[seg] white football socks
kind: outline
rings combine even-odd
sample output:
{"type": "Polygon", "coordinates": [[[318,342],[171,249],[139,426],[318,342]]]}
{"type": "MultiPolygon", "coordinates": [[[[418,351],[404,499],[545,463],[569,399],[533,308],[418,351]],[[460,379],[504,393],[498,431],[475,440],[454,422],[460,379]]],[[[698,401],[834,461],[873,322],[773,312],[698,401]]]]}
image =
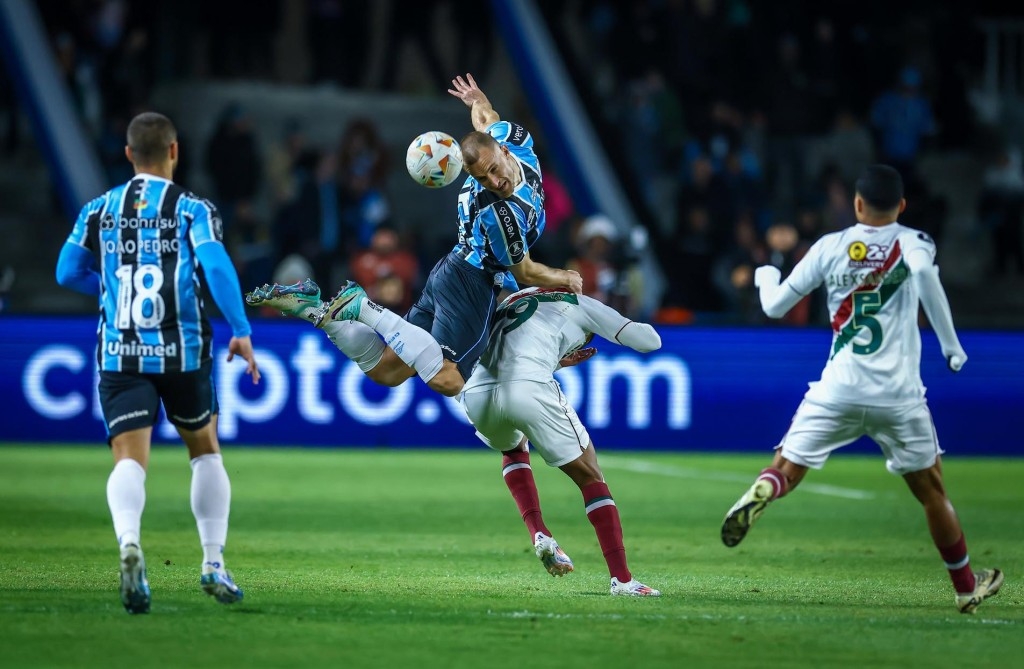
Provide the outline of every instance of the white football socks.
{"type": "Polygon", "coordinates": [[[146,498],[145,484],[146,472],[140,463],[133,459],[126,458],[117,462],[108,478],[107,487],[107,499],[115,532],[119,545],[140,544],[141,520],[146,498]]]}
{"type": "Polygon", "coordinates": [[[328,337],[343,354],[358,365],[363,372],[367,372],[379,363],[385,348],[384,343],[373,329],[358,321],[329,321],[322,326],[328,337]]]}
{"type": "Polygon", "coordinates": [[[407,321],[390,310],[366,299],[361,306],[358,320],[370,327],[384,339],[384,343],[389,347],[427,383],[441,370],[443,362],[443,354],[440,346],[430,333],[407,321]]]}
{"type": "Polygon", "coordinates": [[[220,452],[198,456],[190,461],[192,470],[191,493],[191,504],[204,554],[203,563],[203,572],[224,570],[223,548],[226,543],[231,494],[231,486],[220,452]]]}

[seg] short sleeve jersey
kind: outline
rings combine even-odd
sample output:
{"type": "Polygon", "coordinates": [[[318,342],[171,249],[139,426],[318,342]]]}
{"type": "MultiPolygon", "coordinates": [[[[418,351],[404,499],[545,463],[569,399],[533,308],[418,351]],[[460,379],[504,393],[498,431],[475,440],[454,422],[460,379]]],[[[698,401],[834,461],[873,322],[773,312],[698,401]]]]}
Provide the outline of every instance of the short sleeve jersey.
{"type": "Polygon", "coordinates": [[[501,382],[519,380],[544,381],[550,379],[564,356],[584,345],[589,333],[595,333],[611,341],[616,341],[616,336],[631,321],[612,308],[589,297],[562,290],[532,287],[512,294],[500,304],[493,319],[487,347],[465,388],[491,385],[501,382]]]}
{"type": "Polygon", "coordinates": [[[474,266],[488,271],[497,276],[505,288],[515,291],[519,287],[506,268],[522,261],[530,248],[541,235],[545,227],[544,196],[540,166],[533,148],[533,137],[520,125],[500,120],[488,128],[487,132],[498,141],[499,145],[507,146],[521,171],[522,178],[510,197],[503,199],[486,189],[472,176],[466,179],[459,194],[458,205],[459,236],[453,252],[474,266]]]}
{"type": "Polygon", "coordinates": [[[203,361],[211,358],[212,330],[203,305],[204,278],[194,250],[206,243],[222,243],[222,221],[215,207],[207,200],[199,198],[173,182],[153,175],[140,174],[124,185],[117,186],[83,207],[67,240],[92,252],[100,269],[98,344],[97,359],[101,370],[148,373],[186,372],[198,369],[203,361]]]}
{"type": "Polygon", "coordinates": [[[934,263],[936,249],[933,240],[925,233],[894,223],[878,227],[859,224],[824,236],[816,242],[779,288],[805,295],[824,283],[827,290],[827,301],[833,336],[829,357],[819,382],[811,384],[807,397],[825,402],[833,400],[874,406],[916,402],[923,399],[925,390],[920,375],[921,338],[918,325],[919,295],[906,260],[911,253],[925,251],[934,263]]]}

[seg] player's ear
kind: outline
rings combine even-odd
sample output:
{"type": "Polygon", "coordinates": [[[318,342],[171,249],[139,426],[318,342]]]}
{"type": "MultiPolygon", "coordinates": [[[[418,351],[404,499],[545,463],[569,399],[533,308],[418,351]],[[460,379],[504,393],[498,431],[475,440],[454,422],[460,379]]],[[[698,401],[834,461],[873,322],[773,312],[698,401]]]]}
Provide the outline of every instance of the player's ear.
{"type": "Polygon", "coordinates": [[[854,199],[854,206],[856,214],[863,214],[864,212],[865,203],[862,197],[858,193],[854,199]]]}
{"type": "Polygon", "coordinates": [[[899,205],[898,212],[900,214],[904,212],[906,208],[907,202],[905,198],[902,198],[899,205]]]}
{"type": "Polygon", "coordinates": [[[173,161],[177,161],[178,155],[178,144],[177,139],[170,144],[169,149],[169,158],[173,161]]]}
{"type": "Polygon", "coordinates": [[[131,149],[127,144],[124,149],[125,156],[128,161],[133,164],[134,164],[134,162],[131,149]]]}

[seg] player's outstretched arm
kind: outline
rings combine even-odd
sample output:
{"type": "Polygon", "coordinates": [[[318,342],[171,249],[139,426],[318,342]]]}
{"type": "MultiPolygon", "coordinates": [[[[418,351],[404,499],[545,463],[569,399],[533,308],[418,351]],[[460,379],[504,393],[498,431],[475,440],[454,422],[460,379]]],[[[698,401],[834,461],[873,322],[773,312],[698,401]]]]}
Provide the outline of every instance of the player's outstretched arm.
{"type": "Polygon", "coordinates": [[[253,352],[250,338],[251,327],[245,315],[240,286],[237,275],[226,251],[220,242],[207,242],[196,247],[196,256],[205,273],[211,295],[232,328],[232,338],[229,344],[228,362],[237,354],[247,361],[247,372],[253,379],[254,383],[258,383],[260,376],[253,352]]]}
{"type": "Polygon", "coordinates": [[[587,322],[581,325],[587,330],[595,333],[608,340],[630,348],[639,352],[644,353],[659,349],[662,343],[660,335],[653,326],[647,323],[632,321],[612,307],[586,295],[581,295],[578,299],[587,322]]]}
{"type": "Polygon", "coordinates": [[[465,77],[459,76],[452,80],[452,88],[448,89],[449,93],[463,101],[471,109],[471,120],[475,130],[483,132],[489,127],[500,120],[500,116],[493,108],[488,98],[479,88],[472,75],[467,73],[465,77]]]}
{"type": "Polygon", "coordinates": [[[754,283],[757,288],[762,309],[769,318],[781,318],[805,296],[792,288],[787,284],[780,285],[781,273],[779,269],[770,265],[758,267],[755,271],[754,283]]]}
{"type": "Polygon", "coordinates": [[[63,286],[88,295],[98,296],[100,292],[100,281],[94,257],[87,249],[72,243],[65,243],[60,252],[56,268],[56,279],[59,285],[63,286]]]}
{"type": "Polygon", "coordinates": [[[939,269],[928,257],[927,262],[918,261],[917,254],[911,254],[908,259],[912,277],[918,288],[920,299],[926,315],[939,340],[942,352],[950,369],[957,373],[967,361],[967,356],[958,339],[953,322],[948,299],[939,279],[939,269]]]}
{"type": "Polygon", "coordinates": [[[521,286],[536,286],[546,288],[564,288],[578,294],[582,293],[582,278],[580,274],[573,270],[556,269],[541,263],[533,261],[527,252],[522,260],[508,268],[521,286]]]}

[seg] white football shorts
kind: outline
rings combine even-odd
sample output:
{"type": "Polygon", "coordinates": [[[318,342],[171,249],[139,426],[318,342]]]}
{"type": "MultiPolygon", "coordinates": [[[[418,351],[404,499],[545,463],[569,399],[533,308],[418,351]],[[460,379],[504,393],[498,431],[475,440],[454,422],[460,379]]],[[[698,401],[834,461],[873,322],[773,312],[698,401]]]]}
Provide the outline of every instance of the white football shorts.
{"type": "Polygon", "coordinates": [[[573,407],[569,404],[557,382],[553,379],[547,382],[519,381],[471,389],[461,395],[462,403],[481,441],[495,451],[508,451],[516,448],[524,435],[549,466],[559,467],[579,458],[590,443],[590,437],[573,407]]]}
{"type": "Polygon", "coordinates": [[[908,405],[884,407],[834,404],[825,405],[805,398],[797,409],[789,429],[777,447],[785,458],[795,463],[814,469],[821,469],[831,453],[865,435],[872,439],[882,450],[886,458],[886,467],[892,474],[901,475],[929,468],[935,463],[937,455],[942,453],[929,409],[925,402],[908,405]]]}

